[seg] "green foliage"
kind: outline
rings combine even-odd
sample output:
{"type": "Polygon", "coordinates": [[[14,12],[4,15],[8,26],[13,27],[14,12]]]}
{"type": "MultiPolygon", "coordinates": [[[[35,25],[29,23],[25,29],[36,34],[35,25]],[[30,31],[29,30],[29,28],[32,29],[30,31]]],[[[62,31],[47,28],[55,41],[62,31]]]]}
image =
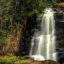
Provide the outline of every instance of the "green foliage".
{"type": "Polygon", "coordinates": [[[40,61],[36,61],[31,59],[22,59],[24,60],[20,59],[23,57],[18,57],[14,55],[10,56],[12,55],[8,56],[0,56],[0,64],[60,64],[58,62],[51,60],[40,61]]]}
{"type": "Polygon", "coordinates": [[[14,55],[9,54],[11,55],[9,55],[8,53],[8,56],[0,56],[0,64],[27,64],[25,60],[21,60],[21,57],[17,57],[14,55]]]}
{"type": "Polygon", "coordinates": [[[0,38],[0,44],[4,42],[5,42],[7,34],[7,33],[11,31],[12,32],[14,28],[20,25],[21,25],[21,24],[25,19],[26,18],[29,16],[32,16],[34,14],[38,15],[42,12],[44,8],[52,6],[52,4],[56,3],[58,1],[56,0],[0,0],[0,30],[2,33],[1,37],[0,38]]]}
{"type": "Polygon", "coordinates": [[[1,33],[0,38],[0,46],[5,43],[7,42],[7,38],[6,40],[7,36],[7,32],[8,34],[7,30],[2,30],[0,33],[1,33]]]}
{"type": "Polygon", "coordinates": [[[37,14],[41,12],[43,9],[43,8],[50,7],[47,5],[54,3],[56,3],[57,0],[52,0],[54,1],[50,0],[49,1],[47,0],[20,0],[22,1],[18,0],[1,0],[0,3],[0,10],[1,8],[0,12],[0,16],[4,18],[2,19],[7,21],[8,19],[10,23],[10,18],[12,22],[12,24],[15,19],[17,23],[18,22],[19,22],[25,19],[25,17],[30,16],[32,16],[35,12],[37,14]]]}
{"type": "Polygon", "coordinates": [[[0,16],[4,18],[2,19],[7,21],[8,19],[10,23],[10,18],[12,22],[15,20],[17,20],[17,22],[22,21],[24,19],[26,18],[24,17],[31,16],[35,13],[36,13],[36,14],[40,12],[40,9],[42,12],[43,8],[50,7],[47,5],[51,4],[50,5],[57,2],[57,0],[48,0],[50,1],[46,0],[20,0],[22,1],[18,0],[1,0],[0,3],[0,16]]]}
{"type": "Polygon", "coordinates": [[[21,60],[17,61],[13,64],[26,64],[28,63],[24,61],[26,60],[21,61],[21,60]]]}
{"type": "Polygon", "coordinates": [[[2,37],[6,37],[8,32],[6,31],[8,30],[2,30],[2,37]]]}
{"type": "Polygon", "coordinates": [[[0,64],[14,64],[14,62],[20,60],[15,56],[11,57],[5,56],[4,57],[0,57],[0,64]]]}

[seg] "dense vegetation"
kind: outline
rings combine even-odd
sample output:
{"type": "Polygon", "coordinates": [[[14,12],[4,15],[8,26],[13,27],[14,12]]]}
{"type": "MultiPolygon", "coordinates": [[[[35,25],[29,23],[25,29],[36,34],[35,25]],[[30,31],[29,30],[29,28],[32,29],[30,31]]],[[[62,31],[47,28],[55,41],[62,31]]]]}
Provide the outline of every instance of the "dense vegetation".
{"type": "Polygon", "coordinates": [[[0,58],[0,64],[59,64],[59,63],[51,60],[39,61],[34,60],[30,59],[26,59],[26,56],[22,57],[19,57],[18,55],[18,57],[13,54],[9,54],[7,55],[2,57],[1,55],[0,58]]]}
{"type": "Polygon", "coordinates": [[[14,29],[20,25],[22,25],[22,24],[26,19],[27,21],[27,17],[30,16],[32,16],[35,12],[38,16],[39,12],[40,14],[42,10],[47,7],[52,6],[52,4],[56,3],[58,1],[56,0],[0,0],[0,46],[3,42],[4,43],[8,40],[6,38],[8,33],[13,31],[13,29],[14,29]]]}
{"type": "MultiPolygon", "coordinates": [[[[41,12],[42,12],[44,8],[52,7],[54,3],[55,4],[58,2],[62,2],[62,0],[61,1],[59,0],[0,0],[0,49],[1,51],[1,47],[3,49],[4,49],[3,51],[8,52],[9,49],[9,53],[10,52],[10,48],[13,49],[12,47],[12,46],[15,47],[13,45],[16,44],[17,47],[18,45],[16,42],[17,40],[14,42],[16,43],[11,44],[12,45],[7,44],[6,44],[8,40],[8,38],[7,40],[9,33],[11,35],[15,35],[14,39],[16,37],[16,35],[17,34],[14,34],[13,30],[14,31],[17,27],[19,32],[20,32],[18,27],[20,27],[20,29],[24,27],[22,26],[28,22],[27,19],[28,17],[32,17],[35,13],[37,17],[41,12]],[[5,50],[6,47],[8,50],[5,51],[5,50]],[[3,46],[4,44],[6,46],[3,46]],[[3,47],[5,48],[3,48],[2,47],[3,47]]],[[[4,57],[0,56],[0,64],[27,64],[26,61],[22,60],[23,58],[24,60],[24,57],[20,58],[22,57],[16,57],[15,55],[9,54],[11,55],[3,56],[4,57]]],[[[25,27],[28,25],[25,25],[24,28],[25,30],[25,27]]],[[[13,52],[15,50],[11,51],[13,52]]],[[[3,52],[2,56],[4,54],[3,52]]],[[[10,41],[9,43],[11,43],[10,41]]],[[[35,64],[34,62],[33,64],[35,64]]],[[[17,48],[16,49],[17,51],[17,48]]],[[[33,63],[33,60],[32,61],[33,63]]]]}

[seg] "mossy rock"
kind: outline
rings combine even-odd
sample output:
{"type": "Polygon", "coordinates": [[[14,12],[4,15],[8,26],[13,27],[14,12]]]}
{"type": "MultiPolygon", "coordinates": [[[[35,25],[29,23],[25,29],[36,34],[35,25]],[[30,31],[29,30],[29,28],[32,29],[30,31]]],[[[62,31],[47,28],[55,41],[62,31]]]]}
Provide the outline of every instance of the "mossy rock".
{"type": "Polygon", "coordinates": [[[40,61],[35,60],[31,59],[23,59],[22,61],[22,57],[12,56],[0,56],[0,64],[60,64],[58,62],[50,60],[40,61]]]}
{"type": "Polygon", "coordinates": [[[39,61],[28,59],[24,60],[20,60],[15,62],[14,64],[60,64],[58,62],[51,60],[39,61]]]}
{"type": "Polygon", "coordinates": [[[20,60],[15,62],[14,64],[44,64],[44,62],[34,60],[30,59],[25,59],[27,60],[20,60]]]}

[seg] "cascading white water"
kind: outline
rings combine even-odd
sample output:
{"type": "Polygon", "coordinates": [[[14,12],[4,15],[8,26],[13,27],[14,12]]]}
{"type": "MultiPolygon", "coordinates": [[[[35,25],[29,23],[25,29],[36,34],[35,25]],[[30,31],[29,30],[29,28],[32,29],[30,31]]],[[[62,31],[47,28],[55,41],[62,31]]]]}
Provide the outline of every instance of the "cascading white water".
{"type": "Polygon", "coordinates": [[[55,23],[54,16],[54,12],[51,8],[47,8],[44,10],[44,14],[41,14],[42,19],[39,20],[41,20],[40,27],[41,30],[40,31],[36,31],[34,34],[33,38],[32,39],[31,45],[30,54],[29,54],[31,58],[35,59],[36,60],[42,61],[43,60],[55,60],[56,62],[57,58],[57,54],[55,48],[56,48],[55,45],[56,41],[55,40],[56,36],[55,35],[55,23]]]}

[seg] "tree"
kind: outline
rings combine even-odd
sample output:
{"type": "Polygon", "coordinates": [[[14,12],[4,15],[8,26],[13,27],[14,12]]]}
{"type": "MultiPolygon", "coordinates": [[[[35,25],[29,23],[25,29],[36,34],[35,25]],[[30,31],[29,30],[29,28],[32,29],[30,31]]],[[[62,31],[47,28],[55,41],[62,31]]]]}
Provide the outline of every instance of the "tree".
{"type": "MultiPolygon", "coordinates": [[[[22,25],[22,22],[24,24],[25,22],[25,26],[26,28],[27,18],[27,17],[31,16],[35,14],[38,15],[42,12],[44,8],[49,7],[50,7],[49,4],[51,5],[55,3],[56,3],[57,0],[48,0],[50,1],[46,0],[0,0],[0,30],[2,33],[3,34],[5,33],[1,31],[5,31],[6,33],[6,35],[9,31],[13,31],[13,29],[20,25],[22,25]]],[[[4,37],[4,36],[3,35],[3,37],[4,37]]]]}

